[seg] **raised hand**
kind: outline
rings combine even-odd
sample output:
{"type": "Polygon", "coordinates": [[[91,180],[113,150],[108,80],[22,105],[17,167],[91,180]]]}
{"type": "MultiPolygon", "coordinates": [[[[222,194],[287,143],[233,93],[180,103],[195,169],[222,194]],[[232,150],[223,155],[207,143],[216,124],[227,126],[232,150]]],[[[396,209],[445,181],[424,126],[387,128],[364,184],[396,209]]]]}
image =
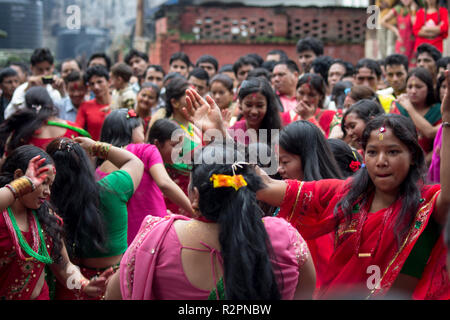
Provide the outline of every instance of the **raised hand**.
{"type": "Polygon", "coordinates": [[[302,101],[298,101],[295,108],[296,113],[299,114],[303,121],[304,120],[308,120],[314,116],[316,109],[315,111],[315,106],[306,104],[306,103],[302,101]]]}
{"type": "Polygon", "coordinates": [[[95,141],[89,138],[85,137],[78,137],[74,138],[74,141],[80,144],[81,147],[89,153],[90,152],[90,148],[95,144],[95,141]]]}
{"type": "Polygon", "coordinates": [[[186,92],[187,96],[186,97],[187,107],[183,108],[182,111],[187,119],[191,122],[204,133],[210,129],[214,129],[218,130],[224,134],[227,132],[224,125],[222,116],[221,111],[213,99],[209,96],[206,97],[206,100],[201,97],[196,91],[191,89],[187,89],[186,92]]]}
{"type": "Polygon", "coordinates": [[[397,101],[404,109],[408,111],[414,108],[407,94],[401,94],[397,99],[397,101]]]}
{"type": "Polygon", "coordinates": [[[41,158],[40,154],[30,160],[25,174],[32,182],[35,188],[39,187],[45,180],[47,178],[47,174],[44,173],[50,169],[47,167],[42,167],[46,160],[45,158],[41,158]]]}

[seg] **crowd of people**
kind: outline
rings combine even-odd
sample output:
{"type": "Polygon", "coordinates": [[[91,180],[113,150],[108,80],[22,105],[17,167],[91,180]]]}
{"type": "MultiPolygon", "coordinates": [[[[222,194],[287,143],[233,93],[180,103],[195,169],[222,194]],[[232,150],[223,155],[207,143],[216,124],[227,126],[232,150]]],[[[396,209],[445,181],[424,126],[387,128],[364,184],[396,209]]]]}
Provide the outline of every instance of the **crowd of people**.
{"type": "MultiPolygon", "coordinates": [[[[106,53],[93,54],[85,67],[75,58],[63,61],[56,69],[53,55],[48,48],[36,48],[30,58],[30,68],[17,62],[0,70],[0,151],[2,155],[0,175],[0,299],[93,299],[221,299],[244,300],[365,298],[450,299],[449,211],[450,207],[450,95],[446,93],[450,82],[450,57],[442,57],[442,43],[428,41],[449,22],[442,20],[425,32],[415,25],[428,14],[437,16],[435,1],[427,1],[426,11],[417,11],[414,22],[408,21],[414,35],[427,38],[417,45],[402,43],[396,52],[381,60],[363,58],[355,64],[325,55],[322,41],[309,37],[297,41],[298,62],[289,58],[283,50],[273,49],[264,57],[251,52],[224,66],[213,55],[205,54],[194,63],[184,51],[171,55],[169,71],[150,62],[146,53],[131,49],[122,62],[113,63],[106,53]],[[264,162],[262,155],[269,155],[270,163],[264,162]],[[273,164],[276,172],[266,171],[273,164]]],[[[394,17],[401,22],[415,10],[406,0],[383,19],[383,23],[394,17]]],[[[392,28],[401,40],[413,34],[392,28]]]]}

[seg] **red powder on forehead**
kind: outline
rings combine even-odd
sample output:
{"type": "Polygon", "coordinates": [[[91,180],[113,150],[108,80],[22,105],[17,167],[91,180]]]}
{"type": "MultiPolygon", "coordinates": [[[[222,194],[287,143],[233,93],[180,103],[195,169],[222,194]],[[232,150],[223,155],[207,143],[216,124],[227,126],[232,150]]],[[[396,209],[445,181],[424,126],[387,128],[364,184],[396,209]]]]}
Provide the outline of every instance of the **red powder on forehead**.
{"type": "Polygon", "coordinates": [[[78,83],[74,83],[73,86],[76,91],[77,89],[78,91],[79,87],[78,83]]]}
{"type": "Polygon", "coordinates": [[[251,94],[252,98],[256,98],[257,97],[257,93],[256,92],[251,94]]]}

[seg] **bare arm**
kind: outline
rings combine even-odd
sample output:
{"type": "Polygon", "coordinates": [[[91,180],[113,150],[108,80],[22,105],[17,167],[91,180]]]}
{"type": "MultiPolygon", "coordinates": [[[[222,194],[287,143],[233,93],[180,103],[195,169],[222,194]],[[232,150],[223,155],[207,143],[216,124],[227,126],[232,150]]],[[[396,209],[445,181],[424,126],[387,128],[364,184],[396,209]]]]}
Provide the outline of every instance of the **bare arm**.
{"type": "Polygon", "coordinates": [[[400,38],[400,35],[398,30],[396,26],[390,23],[387,23],[394,17],[394,13],[391,9],[381,20],[381,25],[386,28],[392,31],[397,37],[398,38],[400,38]]]}
{"type": "MultiPolygon", "coordinates": [[[[437,198],[434,216],[437,222],[443,225],[447,222],[450,205],[450,147],[449,149],[450,141],[450,127],[443,125],[442,134],[442,145],[440,153],[441,157],[440,166],[440,175],[441,191],[437,198]]],[[[443,124],[450,121],[450,96],[447,91],[444,97],[441,108],[443,124]]],[[[450,83],[450,77],[449,70],[445,70],[445,75],[448,86],[450,83]]]]}
{"type": "Polygon", "coordinates": [[[312,299],[313,294],[316,286],[316,273],[312,258],[308,250],[308,259],[303,266],[299,267],[299,276],[297,285],[296,290],[294,294],[294,300],[303,300],[308,299],[308,300],[312,299]]]}
{"type": "Polygon", "coordinates": [[[120,285],[120,268],[109,280],[107,286],[105,297],[105,300],[121,300],[123,299],[121,294],[120,285]]]}
{"type": "Polygon", "coordinates": [[[419,132],[424,136],[429,139],[434,139],[438,130],[439,130],[440,125],[433,126],[414,108],[406,94],[402,94],[398,99],[398,102],[405,108],[415,125],[419,132]]]}
{"type": "MultiPolygon", "coordinates": [[[[120,170],[126,171],[130,176],[133,182],[134,190],[136,190],[140,183],[143,174],[144,166],[141,160],[133,154],[127,150],[111,146],[105,160],[108,160],[120,170]]],[[[78,137],[73,140],[79,143],[85,150],[89,152],[96,142],[91,139],[84,137],[78,137]]]]}
{"type": "Polygon", "coordinates": [[[62,259],[57,263],[50,264],[50,268],[57,279],[63,286],[71,290],[81,290],[88,295],[94,297],[101,295],[105,292],[107,279],[114,273],[113,269],[109,268],[96,279],[86,279],[81,273],[79,268],[71,263],[69,259],[64,242],[61,252],[62,259]]]}
{"type": "Polygon", "coordinates": [[[266,187],[256,192],[257,199],[270,205],[278,207],[282,204],[287,188],[287,184],[282,180],[276,180],[269,177],[263,170],[256,166],[256,172],[262,179],[266,187]]]}
{"type": "Polygon", "coordinates": [[[190,201],[186,195],[181,189],[170,177],[167,173],[165,167],[159,163],[154,165],[150,169],[150,174],[164,195],[169,198],[169,199],[187,212],[193,215],[193,210],[190,201]]]}

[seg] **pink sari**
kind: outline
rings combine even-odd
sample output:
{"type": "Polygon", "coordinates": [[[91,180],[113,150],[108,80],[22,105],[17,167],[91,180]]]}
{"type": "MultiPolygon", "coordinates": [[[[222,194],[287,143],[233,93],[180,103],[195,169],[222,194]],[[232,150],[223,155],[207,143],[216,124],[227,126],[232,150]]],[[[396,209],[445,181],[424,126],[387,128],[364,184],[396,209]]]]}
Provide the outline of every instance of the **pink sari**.
{"type": "MultiPolygon", "coordinates": [[[[160,272],[163,267],[167,273],[171,271],[170,267],[174,262],[165,260],[163,246],[169,246],[174,250],[178,250],[175,242],[165,244],[169,232],[173,227],[173,223],[178,220],[191,220],[183,215],[170,215],[163,218],[151,216],[145,218],[136,237],[124,255],[120,265],[120,286],[123,300],[145,300],[158,299],[159,295],[156,283],[155,271],[158,267],[160,272]]],[[[264,217],[263,221],[270,238],[276,257],[276,262],[283,275],[283,286],[282,295],[284,299],[292,299],[298,282],[299,269],[306,261],[309,256],[306,244],[297,231],[281,219],[273,217],[264,217]]],[[[195,296],[199,296],[189,292],[177,291],[180,300],[195,296]]],[[[183,273],[179,278],[179,281],[187,281],[183,273]]],[[[206,292],[205,300],[210,293],[206,292]]],[[[167,286],[163,286],[166,291],[167,286]]]]}

